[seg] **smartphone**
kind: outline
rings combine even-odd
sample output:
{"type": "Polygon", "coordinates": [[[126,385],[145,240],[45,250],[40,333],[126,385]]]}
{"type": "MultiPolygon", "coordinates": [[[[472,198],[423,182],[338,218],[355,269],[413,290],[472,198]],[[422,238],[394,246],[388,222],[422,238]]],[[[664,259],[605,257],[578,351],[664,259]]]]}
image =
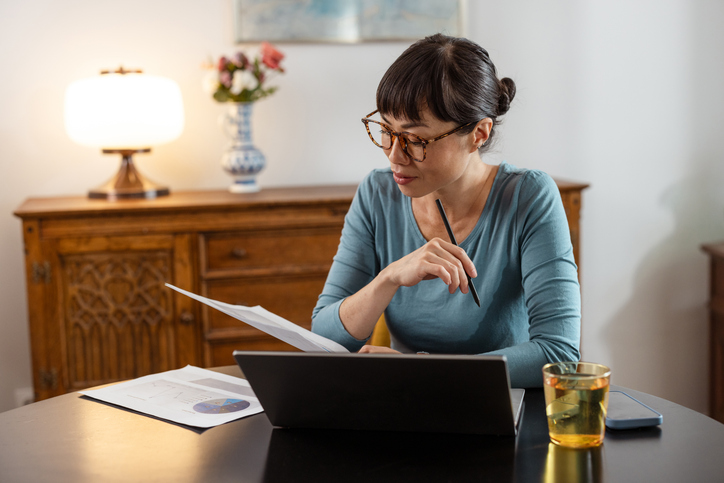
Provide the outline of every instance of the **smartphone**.
{"type": "Polygon", "coordinates": [[[611,429],[631,429],[644,427],[662,425],[664,416],[626,393],[621,391],[610,391],[606,421],[606,426],[611,429]]]}

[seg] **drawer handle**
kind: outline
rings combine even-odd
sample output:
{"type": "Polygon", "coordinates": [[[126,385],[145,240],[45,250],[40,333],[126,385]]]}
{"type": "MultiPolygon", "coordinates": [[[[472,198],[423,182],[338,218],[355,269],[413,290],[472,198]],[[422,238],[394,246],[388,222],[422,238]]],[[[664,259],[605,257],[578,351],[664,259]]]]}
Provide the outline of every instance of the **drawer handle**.
{"type": "Polygon", "coordinates": [[[193,325],[195,321],[195,319],[194,314],[187,310],[184,310],[180,315],[180,320],[181,324],[186,325],[193,325]]]}
{"type": "Polygon", "coordinates": [[[248,254],[247,250],[244,249],[240,247],[237,247],[233,249],[231,253],[234,258],[241,259],[246,258],[248,254]]]}

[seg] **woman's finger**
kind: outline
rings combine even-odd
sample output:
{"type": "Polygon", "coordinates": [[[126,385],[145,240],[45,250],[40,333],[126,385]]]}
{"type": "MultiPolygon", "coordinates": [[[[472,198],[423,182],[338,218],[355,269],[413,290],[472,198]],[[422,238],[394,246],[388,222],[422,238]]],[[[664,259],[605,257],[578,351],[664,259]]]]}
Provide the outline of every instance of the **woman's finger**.
{"type": "MultiPolygon", "coordinates": [[[[449,286],[449,290],[452,295],[459,287],[462,293],[468,293],[468,285],[466,273],[462,261],[444,247],[437,245],[432,245],[428,257],[428,262],[432,264],[438,264],[446,270],[450,278],[439,277],[449,286]]],[[[449,243],[449,247],[458,248],[453,245],[449,243]]]]}
{"type": "Polygon", "coordinates": [[[477,277],[477,272],[474,264],[465,251],[458,246],[436,237],[437,245],[438,246],[449,253],[461,262],[463,271],[473,278],[477,277]]]}

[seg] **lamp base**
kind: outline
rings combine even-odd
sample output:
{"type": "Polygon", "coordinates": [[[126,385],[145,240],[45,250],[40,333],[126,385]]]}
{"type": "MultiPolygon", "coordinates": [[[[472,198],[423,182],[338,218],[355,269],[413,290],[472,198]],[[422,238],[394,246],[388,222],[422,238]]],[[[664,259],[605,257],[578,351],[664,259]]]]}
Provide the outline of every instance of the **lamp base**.
{"type": "Polygon", "coordinates": [[[102,149],[103,154],[110,154],[117,153],[122,155],[122,160],[120,168],[116,175],[103,185],[95,189],[89,191],[88,197],[94,199],[120,200],[123,199],[152,199],[157,197],[169,195],[170,191],[168,187],[163,187],[142,177],[140,173],[136,170],[132,157],[136,153],[147,153],[151,151],[150,147],[145,149],[102,149]]]}

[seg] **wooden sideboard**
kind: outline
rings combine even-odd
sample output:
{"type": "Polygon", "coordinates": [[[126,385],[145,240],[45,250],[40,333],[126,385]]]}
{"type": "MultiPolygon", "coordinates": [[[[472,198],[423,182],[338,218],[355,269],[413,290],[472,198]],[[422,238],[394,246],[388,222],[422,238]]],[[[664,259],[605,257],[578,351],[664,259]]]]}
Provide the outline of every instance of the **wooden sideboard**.
{"type": "Polygon", "coordinates": [[[710,380],[709,415],[724,424],[724,242],[719,243],[703,245],[702,249],[710,255],[710,290],[709,313],[709,374],[710,380]]]}
{"type": "MultiPolygon", "coordinates": [[[[37,400],[92,386],[177,368],[189,364],[206,367],[234,364],[232,350],[294,350],[291,346],[165,287],[165,283],[233,304],[259,305],[309,329],[313,310],[338,245],[342,224],[356,189],[355,185],[267,189],[255,194],[238,195],[222,191],[179,192],[157,199],[110,202],[79,197],[30,198],[14,214],[22,219],[34,388],[37,400]]],[[[579,252],[580,191],[588,185],[558,182],[569,221],[576,259],[579,252]]]]}

